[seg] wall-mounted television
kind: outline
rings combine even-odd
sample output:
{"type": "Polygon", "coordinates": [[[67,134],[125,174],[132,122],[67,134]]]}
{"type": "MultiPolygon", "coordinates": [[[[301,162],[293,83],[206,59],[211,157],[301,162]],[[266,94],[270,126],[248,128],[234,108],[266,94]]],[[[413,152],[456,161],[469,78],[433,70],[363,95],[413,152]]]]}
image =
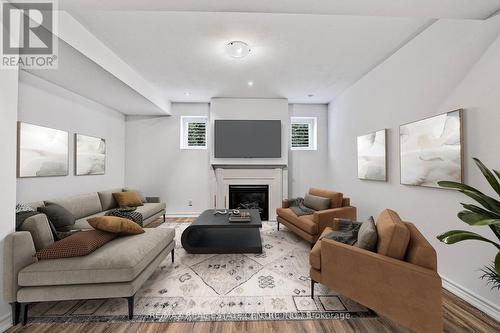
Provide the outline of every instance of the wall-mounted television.
{"type": "Polygon", "coordinates": [[[281,120],[215,120],[215,124],[214,129],[215,135],[214,154],[215,158],[281,158],[281,120]]]}

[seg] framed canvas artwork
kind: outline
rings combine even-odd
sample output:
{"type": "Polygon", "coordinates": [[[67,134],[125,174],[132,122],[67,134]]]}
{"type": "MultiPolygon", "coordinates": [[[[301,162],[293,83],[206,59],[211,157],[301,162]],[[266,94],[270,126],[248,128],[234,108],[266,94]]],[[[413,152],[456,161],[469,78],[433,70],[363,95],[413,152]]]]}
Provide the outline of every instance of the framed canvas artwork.
{"type": "Polygon", "coordinates": [[[462,110],[460,109],[400,126],[400,162],[401,184],[439,188],[437,181],[448,181],[463,182],[463,143],[462,120],[462,110]]]}
{"type": "Polygon", "coordinates": [[[105,174],[106,160],[106,143],[105,139],[85,135],[79,134],[75,134],[75,173],[77,176],[84,175],[101,175],[105,174]]]}
{"type": "Polygon", "coordinates": [[[68,139],[69,137],[68,132],[22,122],[18,122],[18,136],[17,169],[17,174],[18,178],[33,177],[68,176],[68,139]]]}
{"type": "Polygon", "coordinates": [[[358,170],[358,178],[361,179],[366,180],[387,181],[387,147],[386,143],[387,139],[387,130],[383,129],[369,134],[357,137],[357,148],[358,170]]]}

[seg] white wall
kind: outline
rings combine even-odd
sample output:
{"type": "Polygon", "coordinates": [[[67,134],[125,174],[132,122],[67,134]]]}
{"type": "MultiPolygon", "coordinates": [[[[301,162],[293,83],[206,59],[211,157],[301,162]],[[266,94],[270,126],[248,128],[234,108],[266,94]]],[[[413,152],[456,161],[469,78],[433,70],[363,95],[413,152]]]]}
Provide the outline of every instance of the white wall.
{"type": "Polygon", "coordinates": [[[209,160],[208,150],[180,150],[180,119],[181,115],[198,116],[208,116],[209,110],[209,103],[173,103],[171,117],[151,117],[131,116],[127,117],[126,132],[126,186],[142,189],[146,195],[160,196],[167,204],[167,214],[172,215],[199,213],[209,207],[210,178],[213,173],[209,160]],[[188,200],[192,200],[192,206],[188,205],[188,200]]]}
{"type": "Polygon", "coordinates": [[[18,121],[69,131],[69,176],[40,178],[18,178],[17,183],[17,202],[29,202],[107,189],[111,189],[124,186],[125,141],[125,116],[118,112],[91,101],[37,77],[22,71],[20,76],[18,121]],[[74,133],[106,138],[106,175],[74,176],[74,133]]]}
{"type": "MultiPolygon", "coordinates": [[[[0,69],[0,137],[2,144],[2,163],[0,163],[0,183],[1,189],[0,202],[0,277],[3,277],[3,256],[4,240],[5,236],[14,231],[15,227],[16,169],[16,129],[17,107],[18,81],[18,69],[0,69]]],[[[0,331],[6,330],[10,325],[10,307],[3,300],[2,292],[0,290],[0,331]]]]}
{"type": "Polygon", "coordinates": [[[317,150],[308,151],[300,150],[288,150],[288,192],[289,198],[303,197],[310,187],[317,187],[324,188],[328,187],[328,127],[328,106],[325,104],[289,104],[289,113],[290,117],[296,116],[301,117],[317,117],[317,150]]]}
{"type": "Polygon", "coordinates": [[[500,39],[496,41],[487,52],[483,54],[500,33],[500,16],[487,22],[446,20],[437,22],[342,94],[329,108],[329,167],[332,187],[349,194],[354,205],[358,207],[360,219],[379,214],[384,208],[391,208],[399,212],[402,218],[415,224],[437,250],[439,272],[445,280],[445,286],[490,314],[499,317],[500,293],[493,291],[478,277],[482,274],[477,270],[492,261],[497,251],[493,246],[470,241],[450,246],[445,245],[436,240],[436,235],[451,229],[470,229],[494,237],[487,228],[470,228],[455,217],[460,208],[459,202],[471,201],[454,191],[399,185],[399,125],[433,115],[460,108],[465,108],[465,182],[487,189],[487,185],[471,161],[472,156],[480,157],[489,167],[500,168],[500,157],[499,153],[500,133],[498,126],[500,122],[500,39]],[[356,136],[381,128],[388,128],[388,183],[357,180],[356,136]]]}

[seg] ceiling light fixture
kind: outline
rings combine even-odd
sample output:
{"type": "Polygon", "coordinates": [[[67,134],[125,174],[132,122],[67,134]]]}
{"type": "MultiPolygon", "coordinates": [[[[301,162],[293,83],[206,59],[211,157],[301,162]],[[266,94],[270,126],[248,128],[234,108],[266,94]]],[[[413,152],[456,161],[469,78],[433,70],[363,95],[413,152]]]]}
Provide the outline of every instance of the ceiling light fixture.
{"type": "Polygon", "coordinates": [[[243,58],[249,54],[251,50],[251,49],[248,44],[242,41],[230,41],[226,46],[226,51],[228,55],[234,58],[243,58]]]}
{"type": "Polygon", "coordinates": [[[186,92],[183,94],[187,97],[190,96],[190,92],[186,92]]]}
{"type": "Polygon", "coordinates": [[[252,87],[254,83],[253,81],[249,81],[247,82],[248,86],[252,87]]]}

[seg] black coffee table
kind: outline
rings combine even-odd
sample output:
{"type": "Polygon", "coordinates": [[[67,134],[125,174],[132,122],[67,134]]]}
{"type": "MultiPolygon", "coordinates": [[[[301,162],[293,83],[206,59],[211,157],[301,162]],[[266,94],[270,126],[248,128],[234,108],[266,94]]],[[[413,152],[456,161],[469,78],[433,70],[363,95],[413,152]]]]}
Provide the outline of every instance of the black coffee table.
{"type": "Polygon", "coordinates": [[[244,210],[239,211],[250,211],[251,218],[251,222],[229,222],[229,214],[225,215],[214,215],[215,210],[211,209],[205,211],[188,227],[184,231],[181,237],[181,244],[188,253],[204,254],[249,253],[262,253],[262,245],[260,231],[262,224],[258,210],[254,209],[244,210]]]}

